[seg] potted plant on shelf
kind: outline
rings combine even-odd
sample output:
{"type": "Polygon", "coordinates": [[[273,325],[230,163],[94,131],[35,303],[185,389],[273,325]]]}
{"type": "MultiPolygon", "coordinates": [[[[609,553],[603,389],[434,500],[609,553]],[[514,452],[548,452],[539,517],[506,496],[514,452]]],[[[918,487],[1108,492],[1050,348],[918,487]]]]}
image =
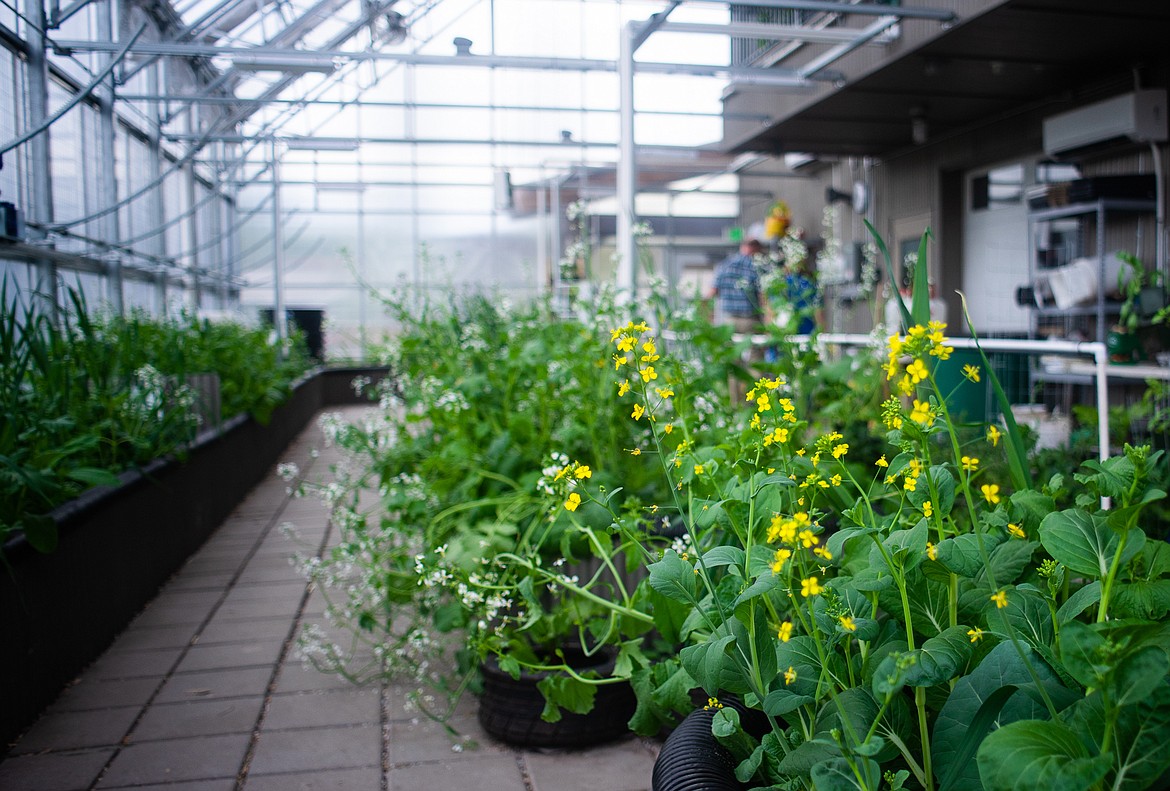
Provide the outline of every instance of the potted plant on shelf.
{"type": "Polygon", "coordinates": [[[1122,297],[1118,321],[1106,338],[1111,362],[1118,364],[1127,364],[1136,362],[1144,356],[1138,330],[1165,305],[1161,273],[1148,271],[1139,259],[1130,253],[1120,252],[1116,255],[1123,265],[1118,274],[1118,290],[1122,297]]]}

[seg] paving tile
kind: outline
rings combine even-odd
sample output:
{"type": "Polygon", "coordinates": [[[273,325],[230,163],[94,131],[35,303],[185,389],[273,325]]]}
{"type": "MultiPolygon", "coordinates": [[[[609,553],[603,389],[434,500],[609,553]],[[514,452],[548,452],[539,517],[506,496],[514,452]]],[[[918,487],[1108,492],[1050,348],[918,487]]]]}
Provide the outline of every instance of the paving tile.
{"type": "Polygon", "coordinates": [[[250,741],[250,733],[197,738],[135,743],[123,748],[114,759],[98,787],[103,789],[121,786],[166,783],[182,781],[234,778],[238,774],[250,741]]]}
{"type": "MultiPolygon", "coordinates": [[[[388,775],[390,791],[416,791],[420,789],[474,789],[478,791],[525,791],[526,787],[516,759],[513,755],[485,755],[471,758],[465,761],[417,764],[399,767],[392,765],[388,775]]],[[[590,788],[612,790],[610,786],[600,783],[590,788]]]]}
{"type": "Polygon", "coordinates": [[[177,648],[142,651],[119,651],[116,646],[104,654],[82,673],[82,679],[121,679],[165,676],[171,669],[183,651],[177,648]]]}
{"type": "Polygon", "coordinates": [[[585,750],[526,751],[525,758],[534,791],[591,791],[602,788],[612,791],[646,791],[650,790],[655,754],[638,739],[630,738],[617,743],[595,747],[585,750]]]}
{"type": "Polygon", "coordinates": [[[215,618],[200,632],[197,643],[200,646],[256,640],[283,640],[288,636],[293,624],[293,617],[286,617],[240,620],[232,620],[215,618]]]}
{"type": "Polygon", "coordinates": [[[83,678],[66,687],[50,707],[49,712],[68,712],[110,708],[124,706],[139,706],[145,704],[159,686],[160,679],[155,677],[109,680],[83,678]]]}
{"type": "Polygon", "coordinates": [[[180,648],[187,646],[197,631],[198,624],[182,624],[169,626],[131,628],[124,631],[118,636],[116,644],[117,649],[126,651],[180,648]]]}
{"type": "Polygon", "coordinates": [[[264,665],[271,667],[277,662],[283,647],[283,639],[275,640],[270,639],[265,641],[208,645],[197,644],[189,649],[177,668],[177,672],[187,672],[229,668],[240,668],[264,665]]]}
{"type": "MultiPolygon", "coordinates": [[[[244,786],[244,791],[377,791],[381,786],[382,769],[380,765],[358,768],[284,774],[257,775],[249,775],[244,786]]],[[[439,787],[430,785],[433,790],[438,791],[439,787]]],[[[427,786],[416,786],[416,791],[427,786]]]]}
{"type": "Polygon", "coordinates": [[[283,664],[277,678],[276,693],[303,692],[321,690],[330,690],[353,689],[355,685],[335,674],[321,672],[312,667],[307,667],[298,659],[291,659],[283,664]]]}
{"type": "Polygon", "coordinates": [[[285,615],[292,617],[301,607],[301,599],[262,599],[254,601],[245,601],[237,599],[233,601],[226,601],[215,613],[215,618],[226,618],[236,620],[243,618],[275,618],[285,615]]]}
{"type": "Polygon", "coordinates": [[[377,726],[355,727],[308,728],[299,730],[277,731],[263,730],[259,737],[248,776],[298,771],[381,766],[381,728],[377,726]]]}
{"type": "Polygon", "coordinates": [[[459,761],[486,755],[508,752],[510,748],[491,739],[482,729],[474,718],[464,717],[452,717],[447,723],[460,737],[453,737],[438,723],[424,717],[405,722],[391,722],[389,726],[389,759],[392,764],[403,764],[425,762],[459,761]],[[469,739],[478,745],[477,749],[466,749],[459,742],[460,738],[469,739]]]}
{"type": "Polygon", "coordinates": [[[113,753],[112,748],[71,752],[11,757],[0,763],[0,788],[16,791],[72,791],[89,788],[113,753]]]}
{"type": "Polygon", "coordinates": [[[180,738],[235,733],[251,733],[255,726],[264,700],[261,695],[249,698],[212,699],[152,705],[146,712],[131,736],[131,742],[138,743],[150,740],[180,738]]]}
{"type": "Polygon", "coordinates": [[[267,666],[251,668],[236,668],[186,673],[178,673],[169,678],[155,699],[154,703],[168,703],[195,700],[207,700],[234,697],[248,697],[265,694],[271,678],[272,668],[267,666]]]}
{"type": "MultiPolygon", "coordinates": [[[[121,789],[132,789],[136,791],[231,791],[235,788],[236,778],[232,777],[213,780],[199,780],[173,783],[123,786],[115,787],[121,789]]],[[[101,789],[115,789],[111,786],[102,785],[101,789]]]]}
{"type": "MultiPolygon", "coordinates": [[[[202,623],[214,606],[213,603],[203,607],[183,607],[179,606],[157,607],[148,607],[139,614],[131,623],[129,628],[157,628],[188,624],[197,625],[202,623]]],[[[203,593],[208,591],[199,591],[203,593]]]]}
{"type": "MultiPolygon", "coordinates": [[[[410,701],[416,694],[431,695],[431,690],[420,690],[417,685],[399,684],[391,684],[387,691],[387,716],[390,721],[411,721],[420,716],[416,705],[410,701]]],[[[451,718],[476,718],[478,708],[478,702],[476,696],[466,691],[455,704],[451,718]]],[[[433,698],[428,699],[431,709],[438,709],[441,703],[433,698]]],[[[443,703],[444,707],[449,704],[443,703]]]]}
{"type": "Polygon", "coordinates": [[[380,697],[378,689],[368,688],[364,689],[338,690],[281,695],[274,695],[270,701],[263,728],[273,730],[315,726],[374,724],[380,723],[380,697]]]}
{"type": "Polygon", "coordinates": [[[80,712],[66,712],[47,714],[38,719],[21,738],[13,749],[11,754],[24,754],[52,750],[73,750],[92,747],[117,746],[141,711],[141,706],[126,707],[80,712]]]}
{"type": "Polygon", "coordinates": [[[292,602],[299,603],[305,592],[307,583],[304,579],[285,582],[247,583],[238,583],[224,600],[224,606],[230,606],[238,603],[255,602],[259,603],[268,602],[292,602]]]}

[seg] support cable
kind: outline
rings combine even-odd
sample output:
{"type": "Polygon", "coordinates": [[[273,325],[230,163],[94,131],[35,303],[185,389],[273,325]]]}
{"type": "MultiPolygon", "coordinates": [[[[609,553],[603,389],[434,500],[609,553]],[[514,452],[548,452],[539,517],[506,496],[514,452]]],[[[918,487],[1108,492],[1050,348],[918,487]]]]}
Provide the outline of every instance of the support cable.
{"type": "Polygon", "coordinates": [[[143,23],[127,42],[106,65],[87,85],[69,99],[64,105],[38,125],[13,140],[0,145],[0,156],[30,140],[45,131],[54,123],[80,102],[91,94],[113,71],[116,66],[124,59],[133,45],[146,29],[147,24],[143,23]]]}

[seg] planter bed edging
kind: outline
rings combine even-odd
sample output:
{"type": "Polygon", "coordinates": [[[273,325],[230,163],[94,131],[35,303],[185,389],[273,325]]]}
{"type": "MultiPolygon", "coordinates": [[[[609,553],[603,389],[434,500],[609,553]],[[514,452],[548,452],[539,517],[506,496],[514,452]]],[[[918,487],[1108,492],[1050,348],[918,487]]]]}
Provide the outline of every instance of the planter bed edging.
{"type": "Polygon", "coordinates": [[[202,434],[183,461],[164,459],[122,475],[123,486],[92,490],[53,511],[60,533],[58,549],[49,555],[38,553],[19,537],[4,547],[8,568],[0,568],[0,746],[10,743],[86,665],[98,657],[180,566],[197,550],[255,485],[261,481],[295,437],[323,407],[360,402],[347,385],[356,375],[385,376],[384,369],[318,370],[301,381],[264,427],[247,416],[227,421],[218,431],[202,434]]]}

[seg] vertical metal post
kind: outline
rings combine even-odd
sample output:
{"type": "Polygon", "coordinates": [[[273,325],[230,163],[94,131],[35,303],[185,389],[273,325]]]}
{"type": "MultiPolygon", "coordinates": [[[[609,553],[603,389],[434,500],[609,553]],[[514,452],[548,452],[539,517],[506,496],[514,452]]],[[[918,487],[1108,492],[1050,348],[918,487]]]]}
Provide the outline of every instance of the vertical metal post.
{"type": "Polygon", "coordinates": [[[536,214],[537,218],[537,243],[536,247],[537,269],[537,276],[536,289],[538,294],[550,286],[552,281],[548,252],[548,219],[545,215],[548,211],[548,201],[547,196],[548,184],[545,180],[542,167],[541,177],[538,181],[537,202],[536,214]]]}
{"type": "Polygon", "coordinates": [[[564,244],[562,230],[566,215],[562,209],[561,190],[562,177],[557,177],[552,180],[549,215],[552,229],[552,274],[551,281],[555,293],[560,288],[562,274],[560,265],[560,261],[564,253],[564,244]]]}
{"type": "Polygon", "coordinates": [[[200,266],[199,243],[199,212],[195,207],[197,203],[196,175],[194,161],[191,161],[184,170],[186,201],[186,211],[190,212],[187,223],[187,237],[186,244],[190,252],[187,266],[191,276],[191,292],[190,297],[191,307],[196,313],[201,308],[203,284],[200,266]]]}
{"type": "MultiPolygon", "coordinates": [[[[25,27],[27,35],[27,127],[34,127],[42,123],[47,116],[49,82],[44,33],[47,28],[47,20],[42,0],[23,0],[23,12],[27,20],[25,27]]],[[[30,218],[40,223],[52,223],[54,218],[51,173],[50,132],[46,130],[29,140],[29,155],[30,218]]],[[[37,274],[37,295],[48,315],[56,315],[59,305],[56,266],[49,257],[36,260],[37,274]]],[[[32,240],[47,240],[47,234],[42,230],[29,229],[32,240]]]]}
{"type": "Polygon", "coordinates": [[[273,242],[274,294],[273,321],[278,344],[282,349],[287,336],[285,299],[283,278],[284,268],[284,243],[282,213],[280,197],[280,160],[277,140],[274,137],[271,141],[271,160],[273,192],[273,242]]]}
{"type": "Polygon", "coordinates": [[[638,26],[631,22],[624,25],[621,35],[618,65],[619,89],[619,137],[616,181],[617,197],[616,235],[617,271],[616,283],[619,297],[633,301],[636,297],[636,249],[632,230],[635,220],[636,177],[637,167],[635,158],[634,119],[634,63],[635,39],[638,33],[638,26]]]}
{"type": "MultiPolygon", "coordinates": [[[[151,110],[151,122],[148,141],[148,178],[151,183],[157,183],[162,174],[161,123],[160,118],[162,107],[159,102],[153,102],[151,110]]],[[[154,227],[160,227],[166,222],[164,201],[165,185],[160,183],[157,189],[142,198],[148,201],[148,209],[152,216],[154,227]]],[[[156,307],[158,315],[167,315],[168,282],[169,272],[162,266],[155,276],[156,307]]],[[[156,63],[147,69],[149,87],[152,93],[157,96],[160,92],[160,64],[156,63]]],[[[155,254],[161,258],[166,258],[167,233],[156,234],[152,242],[155,254]]],[[[130,143],[127,137],[128,164],[127,173],[128,189],[133,185],[133,162],[129,160],[130,143]]]]}
{"type": "MultiPolygon", "coordinates": [[[[218,309],[227,309],[227,299],[226,259],[224,253],[223,230],[224,226],[223,202],[221,198],[223,186],[223,164],[216,164],[213,169],[212,197],[208,205],[209,228],[208,232],[215,240],[215,244],[209,247],[209,270],[215,273],[217,280],[214,290],[218,299],[218,309]]],[[[223,163],[223,142],[215,144],[216,159],[223,163]]]]}
{"type": "MultiPolygon", "coordinates": [[[[117,183],[115,149],[115,122],[114,117],[115,85],[113,73],[97,91],[99,106],[99,188],[103,206],[111,206],[117,203],[117,183]]],[[[106,295],[110,308],[118,315],[124,314],[123,281],[121,254],[111,249],[107,253],[106,295]]],[[[116,0],[108,0],[97,5],[96,16],[98,35],[110,41],[115,41],[113,26],[113,5],[116,0]]],[[[107,213],[102,219],[101,238],[108,243],[115,243],[120,239],[119,228],[120,211],[107,213]]],[[[113,56],[113,52],[102,56],[106,64],[113,56]]]]}

